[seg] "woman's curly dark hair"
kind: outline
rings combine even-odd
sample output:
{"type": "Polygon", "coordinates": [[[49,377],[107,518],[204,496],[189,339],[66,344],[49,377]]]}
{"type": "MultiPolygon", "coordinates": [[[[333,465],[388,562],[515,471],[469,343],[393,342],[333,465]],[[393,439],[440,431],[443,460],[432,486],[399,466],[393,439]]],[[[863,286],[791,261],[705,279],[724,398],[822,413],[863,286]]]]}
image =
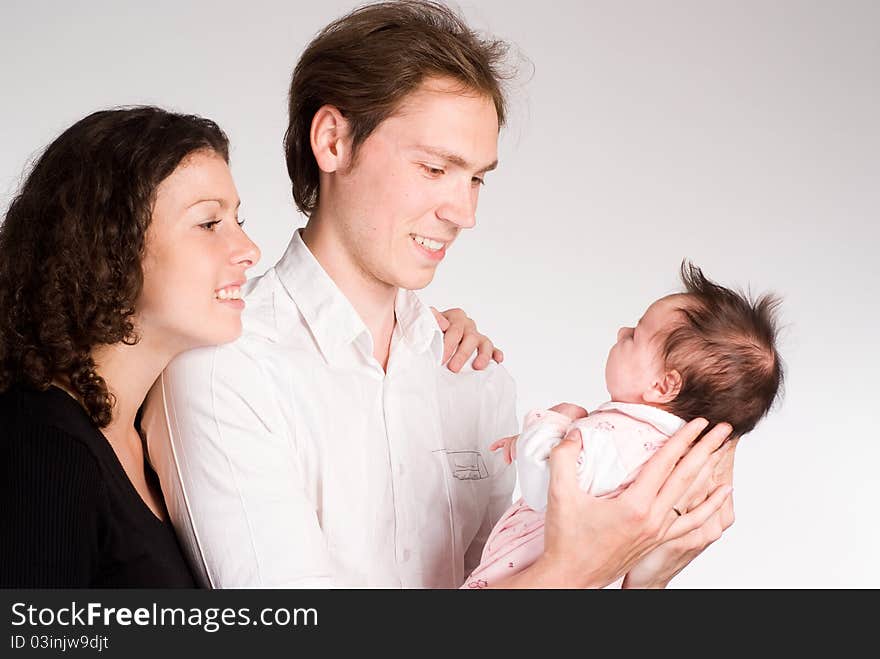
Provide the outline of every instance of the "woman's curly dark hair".
{"type": "Polygon", "coordinates": [[[142,259],[157,188],[190,153],[208,149],[228,160],[228,138],[214,122],[197,116],[177,114],[149,105],[97,111],[75,123],[50,144],[36,160],[0,225],[0,393],[17,384],[45,391],[55,379],[61,381],[80,398],[93,422],[102,428],[110,422],[114,400],[103,378],[97,373],[91,353],[97,345],[138,342],[132,317],[143,283],[142,259]]]}

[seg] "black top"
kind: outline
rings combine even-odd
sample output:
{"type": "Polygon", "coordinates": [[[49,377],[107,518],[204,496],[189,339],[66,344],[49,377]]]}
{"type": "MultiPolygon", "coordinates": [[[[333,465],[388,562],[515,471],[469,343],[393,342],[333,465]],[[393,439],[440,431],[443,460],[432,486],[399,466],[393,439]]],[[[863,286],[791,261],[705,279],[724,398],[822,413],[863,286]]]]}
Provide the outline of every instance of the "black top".
{"type": "MultiPolygon", "coordinates": [[[[138,587],[151,588],[196,587],[170,523],[156,517],[132,484],[108,441],[90,420],[82,406],[65,392],[53,386],[43,393],[16,387],[0,395],[0,587],[46,588],[65,587],[138,587]]],[[[153,470],[145,463],[148,478],[158,482],[153,470]]]]}

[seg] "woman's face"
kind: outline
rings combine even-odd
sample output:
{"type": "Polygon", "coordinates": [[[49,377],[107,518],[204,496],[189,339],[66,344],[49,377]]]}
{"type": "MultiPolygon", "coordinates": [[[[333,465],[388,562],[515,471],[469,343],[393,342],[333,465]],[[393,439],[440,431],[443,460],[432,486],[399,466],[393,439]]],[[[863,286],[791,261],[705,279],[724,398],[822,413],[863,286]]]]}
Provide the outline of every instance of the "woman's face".
{"type": "Polygon", "coordinates": [[[169,349],[176,353],[196,347],[232,341],[241,334],[241,314],[244,304],[239,291],[246,279],[245,271],[259,260],[260,251],[238,224],[239,198],[227,164],[221,156],[212,151],[199,151],[191,154],[158,186],[152,218],[146,237],[143,289],[136,307],[137,326],[143,341],[153,342],[161,349],[169,349]]]}

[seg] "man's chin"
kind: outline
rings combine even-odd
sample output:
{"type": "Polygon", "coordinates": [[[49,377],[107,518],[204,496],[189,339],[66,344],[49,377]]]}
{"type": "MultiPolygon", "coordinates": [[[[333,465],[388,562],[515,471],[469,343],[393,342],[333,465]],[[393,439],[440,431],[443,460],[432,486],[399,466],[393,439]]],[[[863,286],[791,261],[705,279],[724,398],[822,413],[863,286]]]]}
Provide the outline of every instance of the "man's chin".
{"type": "Polygon", "coordinates": [[[423,270],[419,272],[408,273],[400,278],[398,287],[408,290],[420,290],[428,286],[432,281],[436,272],[436,267],[429,270],[423,270]]]}

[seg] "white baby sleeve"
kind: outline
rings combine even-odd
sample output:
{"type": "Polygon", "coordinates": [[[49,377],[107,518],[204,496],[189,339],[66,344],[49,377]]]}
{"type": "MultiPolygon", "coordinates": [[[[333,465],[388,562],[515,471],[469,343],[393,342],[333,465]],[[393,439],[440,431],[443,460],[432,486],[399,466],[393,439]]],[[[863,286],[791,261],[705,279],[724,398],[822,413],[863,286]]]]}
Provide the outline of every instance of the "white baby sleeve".
{"type": "Polygon", "coordinates": [[[583,448],[579,458],[578,479],[580,487],[594,496],[603,496],[615,491],[625,482],[629,474],[622,462],[614,436],[614,428],[609,422],[590,420],[589,424],[577,421],[571,427],[580,429],[583,441],[583,448]]]}
{"type": "Polygon", "coordinates": [[[523,431],[517,441],[516,462],[520,491],[524,501],[535,511],[541,512],[546,509],[549,484],[549,457],[552,450],[572,428],[580,430],[584,447],[578,459],[578,481],[581,488],[594,496],[603,496],[616,491],[627,480],[629,473],[623,463],[614,436],[615,430],[612,424],[589,417],[572,422],[568,417],[552,411],[540,410],[531,412],[527,416],[523,431]]]}
{"type": "Polygon", "coordinates": [[[549,458],[551,450],[563,439],[572,421],[569,417],[553,411],[545,410],[537,410],[529,413],[526,418],[523,430],[517,441],[516,452],[516,464],[520,490],[524,501],[533,509],[540,512],[546,508],[549,483],[549,458]]]}

